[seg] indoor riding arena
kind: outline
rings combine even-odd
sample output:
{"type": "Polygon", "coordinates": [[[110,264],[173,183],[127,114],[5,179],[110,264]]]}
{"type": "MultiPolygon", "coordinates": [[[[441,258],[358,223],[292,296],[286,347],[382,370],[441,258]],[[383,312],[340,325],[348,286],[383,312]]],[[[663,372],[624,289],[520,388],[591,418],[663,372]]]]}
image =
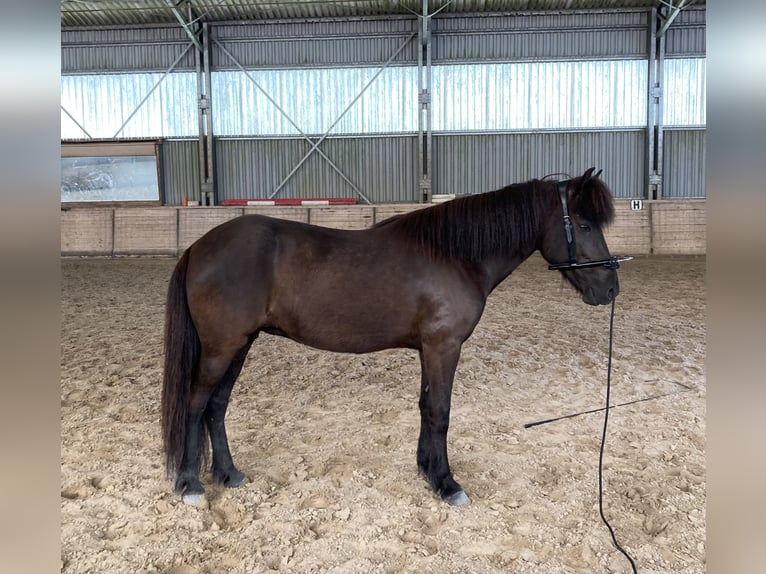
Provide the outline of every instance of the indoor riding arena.
{"type": "MultiPolygon", "coordinates": [[[[153,0],[141,3],[61,1],[61,574],[376,573],[529,574],[592,573],[700,574],[706,571],[706,380],[705,1],[598,0],[353,2],[153,0]],[[412,218],[426,209],[455,214],[485,193],[534,180],[532,190],[559,189],[540,228],[550,222],[552,248],[541,237],[489,294],[480,319],[462,347],[447,405],[449,469],[471,503],[454,505],[434,491],[420,464],[421,410],[433,381],[420,371],[425,350],[414,343],[367,353],[332,352],[297,343],[281,325],[259,331],[235,382],[225,418],[229,448],[244,481],[234,488],[213,480],[210,455],[203,457],[199,477],[205,493],[190,504],[166,469],[163,416],[168,289],[182,254],[210,231],[255,214],[292,222],[275,226],[329,238],[318,250],[284,235],[272,239],[275,262],[285,258],[287,242],[317,270],[339,258],[332,237],[368,237],[390,217],[412,218]],[[586,252],[591,230],[580,207],[591,181],[604,182],[613,197],[614,218],[602,231],[609,252],[586,252]],[[593,306],[576,284],[598,274],[617,274],[620,294],[593,306]]],[[[336,309],[379,309],[379,294],[351,268],[337,280],[356,289],[322,290],[321,273],[304,282],[291,305],[296,314],[319,298],[326,309],[326,331],[343,332],[336,309]]],[[[196,248],[212,261],[235,261],[225,272],[234,281],[247,270],[230,251],[196,248]]],[[[376,269],[379,246],[352,254],[361,267],[376,269]]],[[[240,242],[265,253],[266,243],[250,236],[240,242]]],[[[184,439],[184,457],[194,452],[194,431],[184,439]]],[[[415,281],[397,286],[405,293],[423,288],[415,281]]],[[[396,314],[375,318],[383,331],[396,314]]],[[[269,297],[295,285],[272,284],[269,297]]],[[[204,375],[191,366],[191,388],[204,375]]],[[[231,310],[231,324],[250,307],[231,310]]],[[[188,278],[187,293],[205,275],[188,278]]],[[[386,308],[407,307],[404,296],[386,308]]],[[[477,223],[474,238],[489,237],[477,223]]]]}

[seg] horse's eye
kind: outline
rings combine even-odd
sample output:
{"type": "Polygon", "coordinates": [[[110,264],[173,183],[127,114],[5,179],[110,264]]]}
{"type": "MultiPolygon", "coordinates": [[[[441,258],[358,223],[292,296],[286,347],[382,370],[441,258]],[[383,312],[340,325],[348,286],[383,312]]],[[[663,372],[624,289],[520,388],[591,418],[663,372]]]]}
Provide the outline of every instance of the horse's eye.
{"type": "Polygon", "coordinates": [[[585,224],[579,224],[579,228],[584,231],[587,232],[591,231],[591,227],[589,225],[585,224]]]}

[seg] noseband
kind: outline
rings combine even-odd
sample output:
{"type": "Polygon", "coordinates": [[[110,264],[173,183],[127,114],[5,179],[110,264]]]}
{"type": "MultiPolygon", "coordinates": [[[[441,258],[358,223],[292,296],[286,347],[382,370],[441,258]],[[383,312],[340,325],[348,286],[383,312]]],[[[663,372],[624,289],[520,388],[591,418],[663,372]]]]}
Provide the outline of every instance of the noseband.
{"type": "Polygon", "coordinates": [[[577,262],[575,243],[572,222],[568,212],[567,193],[568,187],[572,180],[558,181],[558,191],[563,211],[564,227],[567,241],[568,261],[564,263],[552,264],[548,266],[548,270],[566,270],[593,267],[605,267],[615,270],[620,267],[620,262],[632,259],[630,256],[620,257],[614,256],[608,259],[597,260],[582,262],[577,262]]]}

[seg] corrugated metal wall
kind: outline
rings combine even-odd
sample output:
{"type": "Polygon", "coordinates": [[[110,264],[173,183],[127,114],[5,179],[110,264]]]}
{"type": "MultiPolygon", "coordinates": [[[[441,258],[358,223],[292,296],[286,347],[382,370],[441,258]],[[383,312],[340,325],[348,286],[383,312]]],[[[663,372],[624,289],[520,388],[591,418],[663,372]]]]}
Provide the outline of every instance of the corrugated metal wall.
{"type": "Polygon", "coordinates": [[[665,49],[667,58],[675,58],[704,57],[706,53],[706,10],[682,10],[671,26],[667,31],[665,49]]]}
{"type": "MultiPolygon", "coordinates": [[[[189,38],[180,26],[140,28],[73,29],[61,31],[61,68],[63,74],[135,72],[162,72],[168,69],[190,44],[189,38]]],[[[175,70],[186,71],[195,69],[194,51],[189,50],[176,66],[175,70]]]]}
{"type": "MultiPolygon", "coordinates": [[[[646,122],[648,11],[473,15],[444,15],[433,19],[433,193],[478,192],[558,171],[576,173],[592,165],[600,167],[618,198],[644,196],[646,122]]],[[[321,136],[387,60],[404,47],[334,129],[321,148],[372,202],[417,201],[417,39],[409,39],[417,29],[416,18],[398,17],[387,19],[316,20],[210,25],[213,60],[212,106],[216,144],[218,199],[268,196],[310,148],[293,124],[255,87],[254,80],[276,101],[303,133],[321,136]]],[[[95,138],[111,138],[146,94],[155,90],[117,136],[183,138],[197,135],[196,82],[191,49],[158,86],[157,81],[189,43],[179,26],[131,30],[62,30],[62,105],[95,138]]],[[[667,33],[663,118],[664,124],[685,130],[667,134],[664,160],[669,179],[677,177],[679,163],[682,175],[664,186],[667,197],[697,197],[704,192],[704,166],[697,160],[704,147],[705,101],[705,10],[684,10],[667,33]]],[[[315,152],[280,192],[281,197],[354,196],[354,189],[315,152]]],[[[185,188],[199,190],[196,142],[166,142],[164,183],[168,203],[179,203],[185,188]]],[[[62,111],[62,138],[83,138],[82,130],[62,111]]]]}
{"type": "Polygon", "coordinates": [[[610,128],[646,126],[647,64],[641,60],[613,61],[513,63],[507,64],[436,66],[433,71],[433,121],[435,130],[446,131],[523,130],[610,128]]]}
{"type": "Polygon", "coordinates": [[[386,19],[321,21],[251,22],[234,25],[220,25],[212,28],[211,33],[214,43],[212,55],[212,66],[218,70],[239,70],[235,62],[247,69],[321,68],[328,67],[359,67],[380,65],[388,61],[403,44],[408,43],[403,50],[393,59],[392,66],[417,64],[417,42],[407,41],[412,35],[417,33],[417,21],[413,18],[392,17],[386,19]],[[233,57],[235,61],[221,49],[221,45],[233,57]]]}
{"type": "MultiPolygon", "coordinates": [[[[648,11],[618,11],[614,12],[564,12],[504,15],[500,14],[452,14],[434,18],[432,31],[434,38],[433,63],[466,62],[615,59],[622,58],[644,58],[647,53],[647,31],[649,15],[648,11]]],[[[417,32],[417,20],[410,17],[390,17],[385,19],[322,21],[252,22],[211,26],[211,36],[222,45],[246,68],[299,68],[337,66],[367,66],[384,63],[411,33],[417,32]]],[[[180,26],[157,26],[144,28],[66,29],[61,32],[61,64],[63,74],[110,72],[166,71],[190,41],[180,26]]],[[[706,10],[687,9],[681,12],[667,32],[666,51],[668,57],[701,57],[706,51],[706,10]]],[[[212,66],[220,71],[237,69],[236,65],[215,45],[212,66]]],[[[394,60],[394,66],[417,63],[417,43],[412,43],[394,60]]],[[[194,56],[190,51],[178,64],[176,70],[194,70],[194,56]]]]}
{"type": "Polygon", "coordinates": [[[380,68],[357,68],[294,70],[267,70],[252,72],[248,77],[238,72],[218,72],[213,75],[213,99],[216,103],[214,117],[214,133],[221,136],[264,135],[295,135],[299,133],[296,125],[304,134],[325,134],[348,107],[353,104],[333,130],[334,134],[400,133],[417,131],[417,68],[387,68],[374,78],[380,68]],[[279,108],[263,94],[264,90],[278,104],[279,108]],[[355,104],[354,100],[369,83],[369,86],[355,104]]]}
{"type": "Polygon", "coordinates": [[[647,11],[617,12],[559,12],[527,14],[497,15],[489,18],[484,15],[457,15],[433,20],[434,49],[434,63],[452,62],[456,61],[483,63],[497,61],[586,60],[628,58],[644,58],[647,53],[647,30],[649,15],[647,11]]]}
{"type": "Polygon", "coordinates": [[[617,198],[642,198],[644,187],[643,180],[645,141],[645,130],[627,131],[600,131],[590,132],[453,135],[434,136],[433,193],[478,193],[497,189],[514,182],[520,182],[553,174],[579,175],[586,169],[593,166],[603,170],[603,178],[617,198]]]}
{"type": "MultiPolygon", "coordinates": [[[[558,173],[576,174],[592,164],[605,171],[603,176],[616,198],[642,197],[643,178],[634,176],[643,170],[645,131],[635,130],[558,133],[513,134],[438,135],[434,137],[434,193],[476,193],[497,189],[511,183],[558,173]],[[483,169],[486,165],[497,166],[493,169],[483,169]]],[[[417,202],[417,175],[416,170],[417,142],[414,136],[328,138],[320,147],[335,164],[344,166],[344,174],[372,203],[417,202]]],[[[267,139],[217,139],[216,153],[218,157],[218,189],[222,199],[266,199],[275,191],[311,147],[304,139],[267,139]]],[[[691,197],[704,197],[704,130],[673,130],[666,134],[665,171],[668,177],[665,192],[668,197],[683,197],[686,189],[691,189],[691,197]]],[[[162,143],[163,194],[166,204],[179,205],[183,197],[198,199],[200,190],[197,140],[169,140],[162,143]]],[[[356,197],[356,191],[322,158],[315,154],[287,182],[276,196],[282,198],[356,197]]]]}
{"type": "MultiPolygon", "coordinates": [[[[189,137],[198,135],[198,123],[196,105],[196,76],[192,73],[177,72],[165,75],[161,73],[61,76],[61,101],[63,106],[87,132],[91,138],[189,137]]],[[[76,123],[62,111],[61,139],[74,139],[87,137],[76,123]]]]}
{"type": "Polygon", "coordinates": [[[705,144],[706,132],[703,128],[698,130],[665,130],[664,141],[663,167],[664,181],[663,196],[669,198],[706,198],[705,187],[705,144]]]}
{"type": "Polygon", "coordinates": [[[663,125],[668,126],[704,126],[706,122],[706,60],[702,58],[668,59],[664,64],[664,78],[663,83],[665,96],[663,100],[663,125]]]}
{"type": "Polygon", "coordinates": [[[161,164],[164,201],[166,205],[180,205],[184,196],[188,199],[199,200],[200,196],[200,178],[198,140],[170,140],[162,142],[161,151],[161,164]]]}
{"type": "MultiPolygon", "coordinates": [[[[608,61],[441,65],[433,67],[433,129],[439,131],[473,131],[616,128],[633,128],[646,124],[647,62],[640,60],[612,60],[608,61]]],[[[417,69],[413,67],[386,68],[372,81],[379,68],[359,68],[253,71],[246,76],[238,72],[216,72],[212,76],[214,134],[221,136],[271,136],[299,134],[296,126],[306,134],[323,134],[369,83],[365,92],[333,129],[333,134],[407,133],[417,130],[417,69]],[[284,114],[262,92],[278,103],[284,114]]],[[[130,118],[118,137],[192,137],[198,130],[193,94],[196,89],[195,75],[187,72],[167,74],[124,74],[64,76],[61,83],[62,104],[93,138],[110,138],[130,118]],[[128,118],[146,95],[150,95],[133,116],[128,118]]],[[[664,120],[670,126],[700,126],[705,124],[705,59],[678,59],[665,61],[664,120]]],[[[62,111],[62,137],[66,139],[85,137],[79,127],[62,111]]]]}
{"type": "Polygon", "coordinates": [[[287,182],[274,197],[283,198],[336,198],[358,197],[355,187],[373,203],[416,202],[417,176],[416,170],[417,144],[415,136],[327,138],[319,148],[341,170],[352,186],[322,157],[315,150],[289,180],[289,175],[311,148],[306,139],[218,139],[216,151],[218,158],[218,190],[220,199],[269,199],[282,183],[287,182]]]}
{"type": "MultiPolygon", "coordinates": [[[[468,131],[635,127],[646,124],[647,64],[640,60],[578,62],[537,62],[498,64],[467,64],[434,66],[432,92],[434,131],[468,131]]],[[[417,131],[417,67],[397,67],[386,69],[373,81],[379,68],[359,68],[253,71],[246,76],[238,72],[219,72],[213,75],[213,99],[217,104],[214,116],[214,132],[220,136],[267,135],[296,135],[298,131],[293,122],[306,134],[324,134],[369,82],[369,87],[333,129],[333,134],[403,133],[417,131]]],[[[684,70],[684,79],[689,79],[691,72],[684,70]]]]}

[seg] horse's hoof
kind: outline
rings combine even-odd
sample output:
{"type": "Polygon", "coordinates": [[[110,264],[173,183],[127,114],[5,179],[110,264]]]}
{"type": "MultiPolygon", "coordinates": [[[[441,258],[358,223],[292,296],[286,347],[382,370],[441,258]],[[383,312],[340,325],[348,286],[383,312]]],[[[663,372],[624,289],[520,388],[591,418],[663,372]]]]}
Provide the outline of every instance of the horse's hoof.
{"type": "Polygon", "coordinates": [[[461,506],[470,504],[471,500],[465,493],[463,490],[457,492],[444,498],[445,502],[446,502],[451,506],[461,506]]]}
{"type": "Polygon", "coordinates": [[[182,500],[185,504],[201,508],[206,508],[208,505],[208,503],[204,493],[194,493],[186,494],[186,493],[182,495],[182,500]]]}
{"type": "Polygon", "coordinates": [[[223,482],[224,486],[228,488],[235,488],[241,486],[246,482],[246,478],[245,474],[237,470],[233,470],[229,475],[223,482]]]}
{"type": "Polygon", "coordinates": [[[246,478],[245,474],[233,467],[229,472],[221,472],[213,469],[213,478],[215,482],[227,488],[235,488],[241,486],[246,482],[246,478]]]}

